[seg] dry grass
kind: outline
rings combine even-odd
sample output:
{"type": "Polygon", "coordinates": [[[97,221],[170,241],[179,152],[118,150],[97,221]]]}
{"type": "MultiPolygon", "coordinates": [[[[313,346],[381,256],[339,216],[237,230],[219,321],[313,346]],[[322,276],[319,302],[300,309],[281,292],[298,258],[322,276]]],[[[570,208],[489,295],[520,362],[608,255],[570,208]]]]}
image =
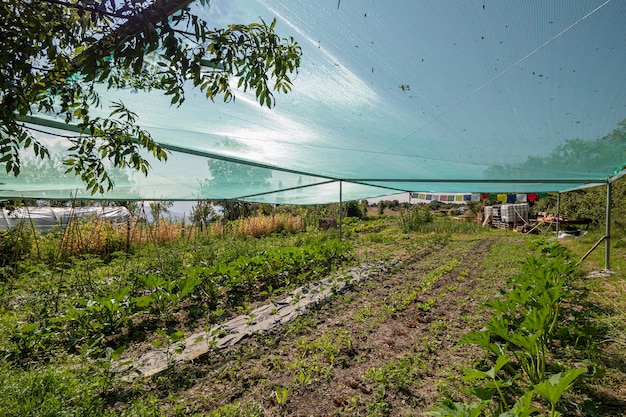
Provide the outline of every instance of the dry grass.
{"type": "MultiPolygon", "coordinates": [[[[105,220],[89,219],[73,219],[62,231],[60,235],[39,237],[39,245],[49,247],[59,257],[64,258],[89,254],[102,256],[118,251],[128,251],[134,247],[142,247],[148,244],[161,245],[176,241],[182,237],[192,237],[192,227],[181,223],[174,223],[164,218],[155,223],[137,222],[121,224],[114,224],[105,220]]],[[[275,233],[293,233],[303,230],[302,218],[288,214],[278,214],[273,216],[257,216],[223,224],[218,222],[213,224],[208,232],[220,237],[229,234],[257,237],[265,236],[275,233]]]]}
{"type": "Polygon", "coordinates": [[[166,219],[160,219],[158,222],[150,224],[151,223],[136,222],[130,226],[130,244],[142,246],[148,243],[156,244],[159,245],[175,241],[183,235],[185,227],[178,223],[173,223],[166,219]]]}
{"type": "Polygon", "coordinates": [[[160,245],[177,240],[183,233],[184,226],[165,220],[161,220],[157,223],[153,224],[138,222],[119,224],[115,224],[105,220],[91,219],[77,219],[71,221],[62,231],[57,241],[55,235],[44,236],[39,239],[41,245],[55,246],[56,255],[62,258],[89,254],[102,256],[118,251],[128,251],[133,247],[142,247],[149,243],[160,245]]]}
{"type": "Polygon", "coordinates": [[[301,217],[295,216],[288,214],[279,214],[272,216],[260,216],[250,217],[226,224],[216,223],[211,226],[211,232],[220,236],[231,233],[246,236],[258,237],[265,236],[275,233],[280,233],[285,232],[290,233],[294,233],[302,230],[303,226],[301,217]]]}
{"type": "Polygon", "coordinates": [[[64,229],[60,238],[57,249],[59,255],[68,257],[84,254],[92,254],[101,255],[125,249],[127,242],[126,232],[119,226],[105,220],[89,219],[77,219],[69,222],[68,226],[64,229]]]}

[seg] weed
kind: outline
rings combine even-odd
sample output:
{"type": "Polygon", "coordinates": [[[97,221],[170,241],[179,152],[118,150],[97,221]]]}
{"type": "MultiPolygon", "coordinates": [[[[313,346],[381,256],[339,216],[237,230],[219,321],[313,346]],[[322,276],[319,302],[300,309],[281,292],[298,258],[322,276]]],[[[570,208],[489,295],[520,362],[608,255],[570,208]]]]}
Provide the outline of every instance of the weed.
{"type": "Polygon", "coordinates": [[[16,417],[40,415],[68,415],[68,404],[71,404],[71,415],[94,416],[103,416],[105,407],[101,394],[107,389],[107,381],[81,368],[73,371],[50,365],[40,368],[23,371],[13,370],[5,365],[1,365],[0,373],[0,415],[7,417],[16,417]]]}
{"type": "Polygon", "coordinates": [[[272,393],[272,397],[278,406],[282,413],[284,413],[288,399],[290,391],[288,388],[282,387],[277,386],[272,393]]]}
{"type": "Polygon", "coordinates": [[[416,304],[416,308],[422,311],[426,312],[430,310],[434,305],[436,301],[436,299],[435,298],[431,298],[425,302],[416,304]]]}
{"type": "Polygon", "coordinates": [[[157,329],[155,334],[159,337],[152,342],[154,347],[163,347],[167,356],[167,362],[170,366],[174,364],[176,355],[180,355],[185,348],[184,339],[184,331],[176,331],[168,334],[165,330],[157,329]]]}
{"type": "Polygon", "coordinates": [[[294,381],[297,386],[302,387],[309,385],[311,382],[311,374],[310,370],[305,368],[301,368],[297,373],[294,381]]]}
{"type": "Polygon", "coordinates": [[[363,323],[367,320],[365,319],[372,317],[374,314],[369,306],[365,306],[360,308],[359,309],[359,310],[353,317],[356,322],[363,323]]]}

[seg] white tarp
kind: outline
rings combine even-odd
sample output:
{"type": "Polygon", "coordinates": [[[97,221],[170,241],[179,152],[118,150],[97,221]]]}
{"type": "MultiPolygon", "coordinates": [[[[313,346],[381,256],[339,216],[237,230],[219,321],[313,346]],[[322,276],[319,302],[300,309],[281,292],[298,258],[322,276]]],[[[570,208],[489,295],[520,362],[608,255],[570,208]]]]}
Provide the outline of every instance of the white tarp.
{"type": "Polygon", "coordinates": [[[22,207],[11,210],[2,209],[2,215],[0,218],[0,229],[7,229],[15,227],[24,221],[31,222],[38,229],[47,229],[57,226],[66,226],[70,221],[82,218],[91,217],[98,219],[104,219],[116,223],[121,223],[126,221],[132,216],[126,207],[22,207]]]}

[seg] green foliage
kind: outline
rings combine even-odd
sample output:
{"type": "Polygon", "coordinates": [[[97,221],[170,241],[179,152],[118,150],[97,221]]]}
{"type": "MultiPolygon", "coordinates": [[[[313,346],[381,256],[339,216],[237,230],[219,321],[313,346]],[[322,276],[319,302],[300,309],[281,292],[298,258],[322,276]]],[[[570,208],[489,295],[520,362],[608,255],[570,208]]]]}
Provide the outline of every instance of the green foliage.
{"type": "Polygon", "coordinates": [[[103,380],[80,371],[75,372],[61,369],[51,365],[42,368],[25,371],[12,370],[5,366],[0,367],[0,415],[7,417],[44,416],[65,416],[88,417],[104,415],[104,401],[101,395],[105,387],[103,380]]]}
{"type": "Polygon", "coordinates": [[[150,210],[154,223],[158,223],[160,219],[167,214],[174,203],[171,201],[154,201],[149,203],[150,210]]]}
{"type": "Polygon", "coordinates": [[[147,274],[138,277],[147,295],[140,296],[133,299],[134,303],[140,308],[146,308],[155,314],[161,317],[169,317],[185,297],[189,296],[202,281],[201,277],[195,274],[186,275],[179,278],[169,275],[163,276],[155,274],[147,274]]]}
{"type": "Polygon", "coordinates": [[[418,231],[422,233],[427,233],[450,234],[454,233],[467,234],[475,234],[489,232],[489,229],[485,229],[480,223],[467,221],[455,221],[447,217],[442,217],[440,218],[435,218],[432,222],[424,223],[418,227],[418,231]]]}
{"type": "Polygon", "coordinates": [[[208,201],[198,201],[192,208],[190,214],[190,219],[193,224],[207,226],[210,220],[212,220],[216,215],[214,207],[212,203],[208,201]]]}
{"type": "Polygon", "coordinates": [[[550,402],[550,417],[557,417],[562,415],[556,411],[556,405],[564,392],[571,388],[572,385],[577,378],[585,372],[585,369],[570,369],[553,375],[549,378],[534,386],[533,391],[550,402]]]}
{"type": "MultiPolygon", "coordinates": [[[[0,355],[8,365],[0,366],[0,415],[27,415],[28,395],[52,415],[94,415],[156,416],[167,415],[250,416],[292,412],[300,400],[324,384],[343,392],[344,381],[357,391],[352,400],[337,396],[335,414],[392,416],[424,407],[423,383],[455,372],[456,360],[434,369],[428,365],[450,353],[449,331],[457,331],[455,322],[436,317],[428,324],[429,336],[414,340],[412,352],[402,351],[403,330],[384,340],[363,338],[394,313],[403,320],[409,314],[436,315],[444,294],[452,295],[460,303],[487,299],[493,316],[481,331],[468,334],[464,342],[478,345],[484,353],[464,376],[471,389],[461,391],[474,397],[464,403],[452,398],[456,384],[439,383],[450,397],[427,415],[526,417],[570,412],[581,394],[572,392],[571,385],[586,375],[573,368],[570,355],[582,352],[568,346],[586,331],[573,328],[577,319],[559,305],[570,296],[570,278],[578,273],[564,250],[554,240],[540,240],[528,246],[521,235],[492,236],[488,239],[491,249],[483,264],[466,256],[479,239],[469,236],[403,234],[393,218],[383,217],[373,222],[358,220],[360,229],[389,237],[395,255],[401,250],[428,254],[413,271],[416,278],[395,287],[387,272],[377,281],[364,282],[361,292],[381,283],[392,284],[385,296],[354,306],[354,292],[348,292],[339,304],[364,331],[359,334],[342,318],[329,328],[326,317],[309,314],[286,324],[282,333],[260,338],[224,355],[211,355],[197,363],[188,363],[159,377],[128,384],[109,373],[109,359],[118,359],[126,347],[129,355],[156,347],[165,348],[172,363],[183,348],[184,331],[213,328],[212,322],[245,313],[250,321],[257,319],[250,313],[259,301],[279,296],[298,284],[325,276],[363,248],[377,251],[375,260],[388,256],[381,245],[373,245],[365,238],[359,247],[360,231],[349,245],[318,231],[253,239],[233,236],[181,239],[164,246],[151,244],[105,262],[94,256],[47,265],[23,259],[22,272],[11,285],[0,286],[0,355]],[[468,281],[479,270],[486,281],[501,282],[508,276],[508,290],[495,299],[485,287],[466,295],[451,290],[449,282],[439,282],[455,270],[468,281]],[[225,387],[206,396],[181,398],[179,388],[207,382],[225,387]],[[536,355],[542,356],[541,344],[546,344],[543,377],[536,385],[529,382],[536,355]],[[258,376],[244,376],[233,370],[241,361],[253,361],[258,376]],[[234,389],[247,388],[259,384],[252,397],[230,396],[234,389]],[[365,369],[354,380],[346,381],[337,367],[353,372],[365,369]],[[384,342],[390,354],[381,358],[371,344],[384,342]],[[235,298],[230,283],[251,289],[235,298]],[[534,258],[522,259],[529,246],[539,253],[534,258]],[[279,406],[272,391],[285,398],[286,407],[279,406]],[[152,297],[162,297],[163,307],[156,307],[152,297]],[[262,340],[262,353],[249,347],[262,340]],[[283,334],[290,343],[277,343],[283,334]],[[93,366],[86,375],[81,366],[93,366]],[[57,386],[48,388],[46,377],[57,386]],[[48,389],[57,397],[48,399],[48,389]]],[[[618,348],[623,339],[617,332],[602,334],[604,342],[618,348]]],[[[226,331],[216,329],[209,338],[197,341],[211,346],[226,331]]],[[[593,388],[581,390],[592,398],[585,407],[594,402],[593,388]]],[[[619,288],[622,295],[620,277],[609,279],[619,288]]],[[[463,319],[480,321],[481,313],[463,319]]],[[[589,320],[587,308],[581,308],[580,314],[589,320]]],[[[456,356],[460,346],[451,344],[456,356]]]]}
{"type": "Polygon", "coordinates": [[[429,411],[423,414],[425,415],[435,417],[477,417],[481,415],[483,409],[488,405],[488,401],[482,401],[471,404],[467,404],[456,402],[449,400],[445,400],[429,411]]]}
{"type": "Polygon", "coordinates": [[[411,389],[414,385],[416,380],[420,379],[425,371],[425,365],[419,358],[412,354],[408,354],[379,367],[369,369],[365,374],[365,378],[372,380],[376,385],[378,389],[391,390],[396,390],[410,397],[411,395],[411,389]]]}
{"type": "Polygon", "coordinates": [[[131,303],[128,295],[130,291],[130,287],[126,286],[99,296],[95,296],[92,300],[82,299],[75,300],[77,307],[71,307],[66,314],[65,319],[74,322],[76,331],[81,335],[88,338],[97,337],[103,335],[109,335],[128,325],[133,312],[131,303]]]}
{"type": "MultiPolygon", "coordinates": [[[[623,169],[624,155],[620,152],[615,152],[615,149],[624,149],[626,145],[626,119],[618,123],[618,127],[608,134],[592,141],[580,139],[570,139],[558,146],[549,155],[531,156],[526,162],[513,166],[505,166],[489,169],[488,175],[495,178],[500,177],[505,177],[507,173],[519,170],[541,172],[545,170],[553,172],[567,172],[569,166],[592,166],[600,170],[618,175],[623,169]]],[[[588,189],[561,194],[561,213],[571,218],[586,217],[603,224],[606,194],[605,187],[596,187],[588,189]]],[[[614,183],[615,193],[613,200],[614,208],[621,214],[619,218],[624,219],[624,209],[626,209],[624,181],[623,177],[614,183]]],[[[556,198],[549,198],[543,202],[538,202],[537,208],[550,208],[552,212],[556,211],[556,198]]],[[[619,224],[624,224],[622,219],[619,224]]]]}
{"type": "Polygon", "coordinates": [[[412,231],[421,231],[422,227],[427,224],[432,222],[435,219],[427,205],[414,205],[411,209],[408,220],[408,229],[412,231]]]}
{"type": "MultiPolygon", "coordinates": [[[[486,404],[493,404],[498,416],[510,416],[531,415],[535,410],[531,405],[532,395],[536,393],[550,402],[550,417],[560,416],[556,409],[556,405],[562,395],[585,370],[581,369],[567,370],[548,377],[548,357],[554,347],[553,340],[559,320],[560,305],[564,299],[571,297],[571,293],[566,287],[566,282],[578,272],[563,248],[551,241],[540,240],[533,243],[536,249],[542,256],[532,256],[522,265],[522,272],[509,279],[510,289],[499,298],[485,304],[494,311],[483,329],[468,334],[459,342],[478,345],[486,351],[493,365],[487,369],[466,369],[464,381],[476,383],[471,392],[486,404]]],[[[460,403],[446,402],[434,410],[439,415],[467,415],[470,406],[460,403]]]]}
{"type": "Polygon", "coordinates": [[[235,259],[206,267],[204,274],[206,278],[210,279],[212,284],[225,289],[228,297],[233,303],[259,290],[266,291],[271,287],[273,291],[286,286],[301,284],[315,278],[320,278],[348,259],[347,252],[349,247],[347,243],[334,240],[323,242],[316,242],[295,247],[288,247],[268,248],[254,255],[241,255],[235,259]]]}
{"type": "Polygon", "coordinates": [[[5,230],[0,230],[0,267],[4,267],[14,265],[19,261],[23,259],[30,254],[34,242],[33,233],[26,229],[27,227],[23,221],[16,227],[5,230]]]}
{"type": "Polygon", "coordinates": [[[364,217],[367,213],[363,211],[362,205],[357,201],[348,201],[343,204],[344,213],[345,212],[345,217],[353,217],[360,218],[364,217]]]}
{"type": "MultiPolygon", "coordinates": [[[[189,242],[182,240],[167,245],[138,248],[135,254],[112,258],[108,263],[97,257],[68,258],[61,262],[40,263],[27,257],[18,264],[23,273],[0,292],[2,302],[16,308],[11,314],[0,310],[0,354],[17,367],[48,360],[51,351],[81,354],[94,358],[102,356],[107,349],[120,347],[141,332],[171,321],[184,307],[191,320],[204,315],[211,321],[221,318],[226,309],[235,310],[241,303],[275,297],[284,290],[324,276],[350,259],[350,244],[326,237],[324,233],[313,233],[301,236],[280,236],[261,239],[244,239],[232,236],[189,242]]],[[[49,234],[45,247],[58,245],[66,237],[49,234]]]]}
{"type": "Polygon", "coordinates": [[[50,157],[49,149],[35,138],[32,130],[22,123],[24,118],[35,112],[42,111],[60,115],[65,121],[78,127],[79,135],[67,136],[69,155],[64,161],[67,171],[78,175],[92,193],[101,193],[115,185],[109,173],[109,167],[128,167],[146,174],[150,166],[146,153],[159,160],[167,159],[166,152],[136,122],[136,115],[121,102],[111,103],[109,117],[94,117],[90,109],[102,106],[98,86],[103,84],[112,89],[159,90],[170,96],[172,105],[181,105],[185,99],[184,83],[190,82],[212,100],[220,94],[227,101],[234,98],[229,82],[231,75],[239,78],[238,88],[254,90],[260,104],[270,107],[275,103],[272,91],[287,92],[291,89],[290,75],[296,72],[300,63],[301,49],[293,39],[280,39],[274,32],[276,21],[230,26],[224,29],[209,29],[208,23],[188,7],[192,0],[172,1],[130,0],[94,2],[81,0],[74,2],[48,1],[29,3],[13,1],[0,3],[0,16],[2,22],[0,69],[4,82],[0,98],[0,158],[7,172],[18,176],[22,170],[22,150],[29,150],[36,158],[43,159],[50,157]]]}
{"type": "Polygon", "coordinates": [[[59,339],[59,330],[58,319],[45,319],[39,322],[17,322],[14,317],[4,316],[0,320],[0,336],[7,342],[0,345],[0,353],[7,363],[26,364],[35,363],[38,361],[46,361],[50,359],[50,349],[59,339]]]}

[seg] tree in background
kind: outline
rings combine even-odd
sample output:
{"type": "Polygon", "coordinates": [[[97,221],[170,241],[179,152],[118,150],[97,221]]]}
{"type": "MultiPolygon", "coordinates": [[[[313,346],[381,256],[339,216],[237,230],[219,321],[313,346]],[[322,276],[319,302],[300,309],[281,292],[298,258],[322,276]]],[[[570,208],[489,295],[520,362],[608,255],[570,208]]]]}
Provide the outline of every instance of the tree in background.
{"type": "Polygon", "coordinates": [[[196,203],[192,208],[190,214],[190,219],[194,224],[199,225],[205,225],[209,223],[216,215],[215,209],[213,205],[210,201],[202,200],[196,203]]]}
{"type": "Polygon", "coordinates": [[[155,201],[148,204],[150,208],[152,217],[154,222],[158,223],[161,218],[166,214],[169,213],[170,208],[174,205],[172,201],[155,201]]]}
{"type": "MultiPolygon", "coordinates": [[[[212,100],[221,94],[226,102],[234,97],[228,81],[233,74],[240,78],[238,88],[254,90],[260,104],[270,107],[275,103],[272,91],[287,92],[291,89],[290,74],[295,73],[300,63],[301,49],[294,39],[281,39],[274,33],[275,23],[234,24],[222,29],[209,29],[208,23],[190,10],[191,0],[5,0],[0,3],[0,128],[0,160],[7,172],[17,176],[23,169],[19,152],[28,150],[41,159],[49,158],[49,150],[32,133],[37,130],[23,122],[38,111],[62,116],[67,124],[76,126],[77,134],[65,137],[70,142],[69,155],[63,162],[67,171],[78,175],[93,194],[113,188],[115,180],[108,172],[110,167],[132,168],[147,175],[150,166],[142,150],[163,161],[168,155],[150,135],[136,124],[136,114],[121,102],[111,103],[109,117],[93,117],[91,108],[101,105],[98,87],[103,85],[111,89],[159,90],[171,97],[171,105],[181,105],[185,99],[184,85],[190,82],[212,100]]],[[[203,6],[208,6],[209,0],[197,0],[203,6]]]]}
{"type": "MultiPolygon", "coordinates": [[[[560,202],[559,211],[561,215],[571,219],[586,218],[591,219],[594,226],[604,226],[606,217],[606,189],[604,185],[595,187],[567,192],[560,195],[560,202]]],[[[626,232],[626,179],[620,178],[612,183],[611,198],[612,226],[616,232],[626,232]]],[[[548,211],[553,214],[556,214],[557,208],[557,197],[552,194],[539,200],[534,207],[536,211],[548,211]]]]}
{"type": "Polygon", "coordinates": [[[343,209],[346,217],[354,217],[361,218],[363,215],[360,205],[358,201],[352,200],[354,201],[348,201],[344,203],[343,209]]]}

